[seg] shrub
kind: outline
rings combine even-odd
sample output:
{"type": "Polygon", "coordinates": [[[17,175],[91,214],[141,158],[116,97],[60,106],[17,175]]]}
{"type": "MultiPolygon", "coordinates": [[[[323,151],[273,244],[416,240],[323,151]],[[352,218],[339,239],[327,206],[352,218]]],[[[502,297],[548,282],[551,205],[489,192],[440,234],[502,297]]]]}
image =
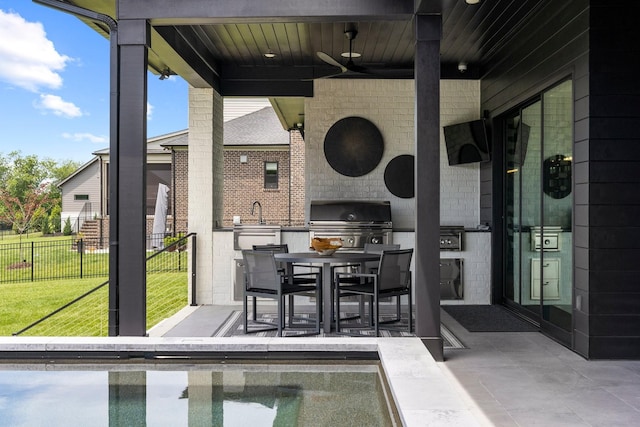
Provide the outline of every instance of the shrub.
{"type": "Polygon", "coordinates": [[[72,234],[72,229],[71,224],[70,217],[67,217],[64,224],[63,233],[66,236],[68,236],[72,234]]]}
{"type": "Polygon", "coordinates": [[[52,233],[52,231],[50,227],[49,217],[47,216],[43,216],[41,220],[41,231],[43,235],[50,234],[52,233]]]}
{"type": "MultiPolygon", "coordinates": [[[[165,248],[169,247],[184,237],[184,233],[179,233],[178,235],[174,236],[169,236],[165,237],[163,241],[164,245],[165,248]]],[[[186,241],[182,242],[173,249],[179,251],[180,251],[185,249],[186,245],[186,241]]]]}

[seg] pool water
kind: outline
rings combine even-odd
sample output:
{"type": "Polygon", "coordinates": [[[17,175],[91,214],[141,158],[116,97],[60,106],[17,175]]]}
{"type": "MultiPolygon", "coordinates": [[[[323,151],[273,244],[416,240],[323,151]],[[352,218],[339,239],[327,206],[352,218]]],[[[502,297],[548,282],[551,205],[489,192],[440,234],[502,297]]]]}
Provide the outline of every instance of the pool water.
{"type": "Polygon", "coordinates": [[[252,426],[391,426],[400,424],[385,387],[379,362],[371,361],[354,363],[342,361],[311,362],[307,361],[260,363],[197,363],[193,364],[157,363],[80,364],[76,363],[20,364],[0,364],[0,426],[252,426]]]}

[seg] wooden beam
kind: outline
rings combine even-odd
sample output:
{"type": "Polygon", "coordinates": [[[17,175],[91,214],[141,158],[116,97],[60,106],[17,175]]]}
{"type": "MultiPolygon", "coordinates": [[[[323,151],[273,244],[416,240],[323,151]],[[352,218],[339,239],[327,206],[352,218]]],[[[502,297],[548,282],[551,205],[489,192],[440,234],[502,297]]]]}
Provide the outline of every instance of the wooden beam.
{"type": "Polygon", "coordinates": [[[155,27],[152,31],[152,51],[162,58],[170,69],[181,76],[194,87],[212,87],[217,90],[219,89],[219,65],[213,58],[210,52],[194,34],[179,28],[167,27],[155,27]]]}
{"type": "Polygon", "coordinates": [[[118,0],[118,19],[149,19],[153,25],[183,25],[223,23],[276,22],[321,22],[367,20],[404,20],[412,18],[414,11],[414,0],[327,0],[320,2],[316,0],[236,0],[232,1],[222,0],[182,0],[178,2],[174,0],[142,0],[130,1],[118,0]]]}

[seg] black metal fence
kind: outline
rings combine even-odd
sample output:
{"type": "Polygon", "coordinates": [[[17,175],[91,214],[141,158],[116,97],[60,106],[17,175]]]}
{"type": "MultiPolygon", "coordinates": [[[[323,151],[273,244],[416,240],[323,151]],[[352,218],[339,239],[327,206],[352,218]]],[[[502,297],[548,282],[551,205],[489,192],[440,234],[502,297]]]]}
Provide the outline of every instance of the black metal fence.
{"type": "MultiPolygon", "coordinates": [[[[0,244],[0,283],[5,282],[35,281],[57,279],[98,277],[102,276],[107,277],[109,273],[108,239],[78,239],[74,237],[49,241],[35,241],[19,243],[0,244]]],[[[148,270],[153,271],[171,270],[187,268],[187,255],[180,244],[168,247],[169,253],[162,255],[163,259],[149,262],[148,270]]],[[[163,237],[151,235],[147,237],[147,252],[154,252],[164,248],[163,237]]]]}
{"type": "MultiPolygon", "coordinates": [[[[163,249],[147,250],[146,267],[147,326],[152,327],[165,319],[170,317],[189,304],[188,297],[189,271],[187,250],[193,253],[191,270],[196,271],[196,235],[192,233],[169,242],[163,249]]],[[[68,294],[68,303],[57,308],[53,306],[50,313],[38,319],[31,319],[28,325],[13,333],[13,335],[57,336],[104,336],[108,334],[109,297],[108,280],[79,295],[74,289],[60,289],[68,294]]],[[[195,275],[191,274],[191,305],[195,305],[196,284],[195,275]]],[[[40,286],[44,288],[44,284],[36,284],[29,286],[40,286]]],[[[12,307],[11,301],[2,301],[12,307]]],[[[0,306],[0,312],[4,308],[0,306]]]]}

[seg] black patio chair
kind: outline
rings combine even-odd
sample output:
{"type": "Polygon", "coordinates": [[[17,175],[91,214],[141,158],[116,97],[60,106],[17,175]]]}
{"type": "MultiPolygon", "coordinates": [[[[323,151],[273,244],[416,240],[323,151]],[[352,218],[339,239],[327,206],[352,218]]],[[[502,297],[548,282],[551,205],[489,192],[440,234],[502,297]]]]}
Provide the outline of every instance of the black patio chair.
{"type": "MultiPolygon", "coordinates": [[[[320,276],[320,280],[322,283],[322,270],[320,266],[302,265],[293,263],[281,262],[276,261],[279,272],[286,275],[286,280],[291,284],[302,285],[315,284],[315,278],[300,273],[301,269],[306,272],[315,270],[320,276]]],[[[252,248],[256,251],[266,251],[274,253],[288,253],[288,244],[268,244],[266,245],[253,245],[252,248]]],[[[295,308],[293,295],[289,295],[289,319],[290,323],[294,320],[299,320],[294,315],[295,308]]],[[[321,322],[322,320],[322,310],[321,312],[321,322]]],[[[320,291],[322,296],[322,288],[320,291]]]]}
{"type": "Polygon", "coordinates": [[[272,330],[277,330],[277,334],[281,337],[285,324],[285,296],[308,293],[314,290],[316,299],[315,316],[315,329],[308,334],[320,334],[320,309],[322,301],[321,294],[321,283],[319,273],[305,273],[304,275],[315,278],[314,284],[300,284],[290,283],[286,279],[287,275],[278,269],[273,252],[265,251],[242,250],[245,270],[245,286],[243,302],[244,314],[244,334],[248,333],[248,298],[253,297],[253,320],[257,323],[274,325],[270,322],[259,321],[257,315],[257,306],[258,298],[274,299],[277,303],[277,311],[276,326],[271,328],[263,328],[253,332],[272,330]]]}
{"type": "MultiPolygon", "coordinates": [[[[364,273],[375,273],[379,265],[379,261],[374,261],[372,262],[368,262],[356,264],[350,264],[343,266],[336,266],[332,267],[332,277],[335,277],[335,271],[344,271],[345,267],[349,268],[351,272],[364,273]]],[[[380,254],[385,250],[396,250],[400,249],[400,244],[384,244],[364,243],[364,253],[376,253],[380,254]]],[[[363,317],[365,305],[364,296],[359,296],[359,309],[357,315],[340,318],[342,320],[354,320],[363,317]]],[[[363,278],[359,277],[343,277],[343,284],[351,283],[354,284],[363,283],[363,278]]],[[[369,305],[369,325],[373,325],[373,314],[372,310],[373,298],[370,298],[369,305]]],[[[335,301],[335,295],[332,295],[332,301],[335,301]]],[[[335,288],[335,283],[332,287],[332,293],[335,288]]]]}
{"type": "MultiPolygon", "coordinates": [[[[361,295],[373,298],[372,312],[375,335],[378,336],[381,323],[387,324],[401,320],[401,314],[398,310],[396,320],[380,322],[380,298],[395,297],[399,299],[404,295],[408,296],[408,332],[413,333],[412,310],[412,288],[410,267],[413,249],[397,250],[383,251],[377,271],[373,273],[347,273],[335,272],[335,279],[336,312],[340,313],[340,302],[341,298],[357,295],[361,295]],[[353,283],[353,279],[359,279],[361,283],[353,283]]],[[[336,319],[336,332],[340,333],[342,319],[337,314],[336,319]]]]}

